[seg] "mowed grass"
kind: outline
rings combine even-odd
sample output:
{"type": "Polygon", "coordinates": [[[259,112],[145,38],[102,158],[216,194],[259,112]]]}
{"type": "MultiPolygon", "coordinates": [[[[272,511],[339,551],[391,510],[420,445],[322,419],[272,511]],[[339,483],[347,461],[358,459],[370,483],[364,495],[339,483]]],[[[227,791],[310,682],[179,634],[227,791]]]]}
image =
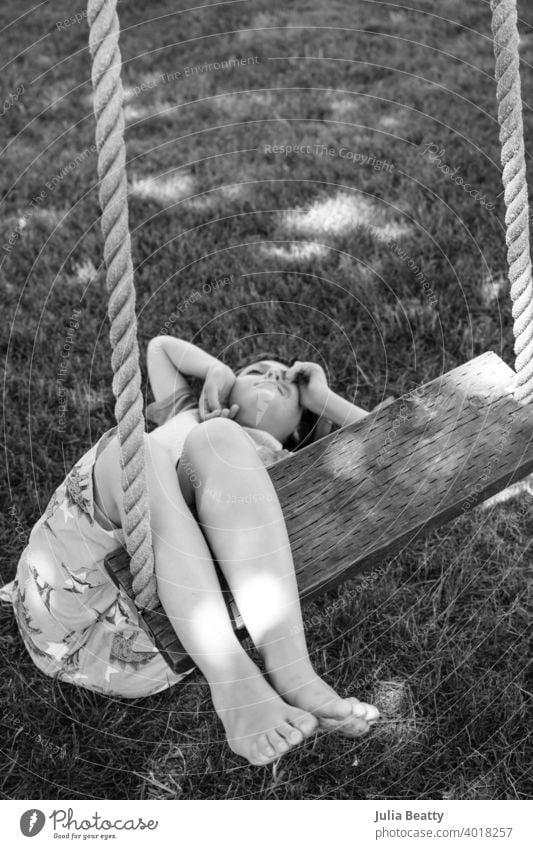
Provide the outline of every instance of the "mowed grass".
{"type": "MultiPolygon", "coordinates": [[[[143,366],[147,341],[166,327],[232,364],[263,349],[321,361],[335,390],[369,409],[387,395],[398,395],[489,349],[513,363],[489,12],[484,3],[414,1],[411,9],[356,0],[231,2],[181,13],[190,3],[120,3],[132,236],[143,366]],[[496,207],[490,211],[444,175],[426,151],[430,144],[444,150],[440,157],[496,207]],[[391,239],[421,268],[435,296],[431,300],[411,268],[390,246],[391,239]],[[231,58],[245,60],[238,68],[185,71],[231,58]],[[308,145],[312,152],[274,153],[267,146],[308,145]],[[230,284],[212,285],[226,275],[230,284]]],[[[275,768],[251,768],[229,751],[201,675],[153,698],[133,701],[112,700],[53,681],[38,673],[24,650],[9,609],[0,616],[2,738],[1,792],[4,798],[307,799],[462,799],[531,798],[531,584],[530,540],[533,518],[528,489],[518,488],[433,533],[362,582],[356,578],[305,609],[309,648],[317,669],[332,686],[378,704],[385,719],[367,739],[355,742],[325,734],[282,759],[275,768]],[[333,617],[325,609],[342,596],[348,603],[333,617]]],[[[5,486],[1,519],[1,579],[10,581],[29,531],[73,462],[113,423],[113,403],[93,136],[94,128],[86,22],[62,24],[74,11],[65,0],[38,7],[6,0],[0,11],[4,97],[22,83],[26,90],[2,117],[2,243],[15,242],[2,256],[5,486]],[[61,432],[56,380],[66,358],[66,432],[61,432]],[[75,309],[79,326],[68,329],[75,309]],[[36,201],[51,180],[55,187],[36,201]]],[[[526,101],[533,82],[531,13],[522,2],[523,93],[526,101]]],[[[525,102],[526,146],[533,135],[532,108],[525,102]]]]}

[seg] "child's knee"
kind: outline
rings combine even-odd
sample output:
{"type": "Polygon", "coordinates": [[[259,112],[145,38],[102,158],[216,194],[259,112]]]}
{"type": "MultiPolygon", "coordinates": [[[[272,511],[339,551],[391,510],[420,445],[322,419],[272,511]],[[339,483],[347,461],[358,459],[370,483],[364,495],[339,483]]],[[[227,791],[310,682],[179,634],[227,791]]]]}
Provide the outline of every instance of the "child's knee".
{"type": "Polygon", "coordinates": [[[184,448],[189,456],[203,458],[207,455],[225,456],[234,453],[241,455],[251,448],[255,451],[253,444],[240,425],[230,419],[223,417],[210,419],[197,425],[187,436],[184,444],[184,448]]]}

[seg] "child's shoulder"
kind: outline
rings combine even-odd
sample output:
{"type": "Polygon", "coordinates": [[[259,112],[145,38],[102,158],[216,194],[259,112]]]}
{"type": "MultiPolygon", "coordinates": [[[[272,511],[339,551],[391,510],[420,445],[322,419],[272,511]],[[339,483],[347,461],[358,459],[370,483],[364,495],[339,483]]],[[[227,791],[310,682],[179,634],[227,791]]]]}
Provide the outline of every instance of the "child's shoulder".
{"type": "Polygon", "coordinates": [[[146,416],[148,420],[160,426],[181,413],[198,408],[198,400],[196,395],[190,387],[186,386],[178,389],[167,397],[148,405],[146,411],[146,416]]]}

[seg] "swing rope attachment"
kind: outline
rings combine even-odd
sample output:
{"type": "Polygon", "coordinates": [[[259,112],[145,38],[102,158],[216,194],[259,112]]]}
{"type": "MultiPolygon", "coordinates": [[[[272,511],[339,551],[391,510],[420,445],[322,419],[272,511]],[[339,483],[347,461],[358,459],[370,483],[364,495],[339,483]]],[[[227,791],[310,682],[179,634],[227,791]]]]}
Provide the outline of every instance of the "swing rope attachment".
{"type": "Polygon", "coordinates": [[[507,255],[509,274],[516,356],[515,367],[516,374],[514,396],[517,401],[528,403],[533,400],[533,287],[529,237],[529,214],[523,134],[523,123],[519,61],[519,37],[517,23],[516,0],[491,0],[493,41],[496,61],[495,76],[497,83],[498,117],[500,132],[502,179],[504,190],[507,255]]]}
{"type": "Polygon", "coordinates": [[[135,306],[135,292],[128,217],[127,186],[124,137],[123,94],[121,79],[121,56],[118,44],[119,24],[116,12],[116,0],[88,0],[89,45],[92,58],[92,77],[98,158],[99,196],[102,211],[101,224],[104,241],[104,256],[107,268],[108,310],[112,351],[113,391],[116,400],[115,412],[118,428],[124,498],[124,528],[126,547],[130,555],[135,601],[138,608],[153,608],[157,603],[157,595],[144,455],[144,421],[135,306]]]}

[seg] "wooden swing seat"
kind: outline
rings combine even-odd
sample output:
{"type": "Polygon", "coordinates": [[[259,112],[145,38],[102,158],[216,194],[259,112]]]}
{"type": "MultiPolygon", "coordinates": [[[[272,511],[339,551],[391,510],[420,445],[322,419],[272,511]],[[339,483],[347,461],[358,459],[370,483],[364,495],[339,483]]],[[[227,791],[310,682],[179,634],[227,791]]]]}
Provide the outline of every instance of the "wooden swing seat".
{"type": "MultiPolygon", "coordinates": [[[[301,601],[305,601],[397,553],[421,535],[450,520],[533,471],[533,408],[517,403],[511,395],[515,374],[495,353],[488,352],[417,389],[360,422],[337,431],[268,469],[281,503],[291,543],[301,601]]],[[[183,672],[195,667],[180,643],[161,605],[141,614],[158,647],[173,670],[183,672]]],[[[122,548],[109,556],[105,564],[114,581],[133,599],[128,553],[122,548]]],[[[221,580],[236,631],[243,635],[242,621],[221,580]]]]}

